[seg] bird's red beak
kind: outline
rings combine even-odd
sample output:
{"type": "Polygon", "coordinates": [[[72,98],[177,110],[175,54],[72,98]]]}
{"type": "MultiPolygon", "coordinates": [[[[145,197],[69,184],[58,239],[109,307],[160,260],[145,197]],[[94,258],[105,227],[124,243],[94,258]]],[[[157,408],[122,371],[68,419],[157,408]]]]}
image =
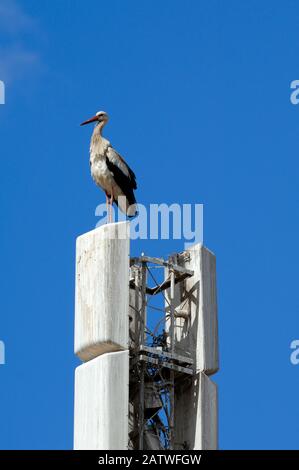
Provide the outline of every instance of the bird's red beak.
{"type": "Polygon", "coordinates": [[[95,116],[85,121],[80,124],[82,126],[88,124],[89,124],[98,120],[98,116],[95,116]]]}

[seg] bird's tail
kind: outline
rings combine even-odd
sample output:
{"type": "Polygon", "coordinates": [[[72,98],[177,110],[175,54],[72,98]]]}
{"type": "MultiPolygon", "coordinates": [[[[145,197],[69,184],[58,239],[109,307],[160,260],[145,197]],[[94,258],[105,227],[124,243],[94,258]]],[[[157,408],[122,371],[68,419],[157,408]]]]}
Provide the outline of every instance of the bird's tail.
{"type": "Polygon", "coordinates": [[[127,213],[126,213],[129,218],[130,218],[134,217],[138,215],[138,207],[136,201],[134,204],[130,205],[127,209],[127,213]]]}
{"type": "Polygon", "coordinates": [[[127,215],[127,217],[131,218],[137,216],[138,212],[138,208],[136,200],[133,191],[131,196],[130,194],[130,197],[120,196],[118,198],[115,202],[122,212],[127,215]]]}

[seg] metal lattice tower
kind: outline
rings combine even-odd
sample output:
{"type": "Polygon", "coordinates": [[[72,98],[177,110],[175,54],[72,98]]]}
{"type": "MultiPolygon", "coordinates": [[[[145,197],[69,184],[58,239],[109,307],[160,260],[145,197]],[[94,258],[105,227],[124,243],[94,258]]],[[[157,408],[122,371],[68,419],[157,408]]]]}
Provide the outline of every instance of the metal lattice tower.
{"type": "Polygon", "coordinates": [[[176,310],[174,306],[174,286],[193,275],[193,271],[181,267],[173,261],[142,256],[131,260],[131,274],[130,287],[132,291],[130,304],[131,312],[130,322],[133,326],[130,330],[131,343],[130,348],[130,399],[133,403],[133,429],[130,434],[130,448],[141,449],[146,448],[146,441],[152,441],[152,446],[158,449],[174,449],[174,404],[175,382],[184,380],[189,375],[194,375],[193,361],[190,357],[176,354],[174,337],[175,329],[175,317],[181,317],[186,318],[186,312],[176,310]],[[163,296],[165,308],[161,309],[162,316],[151,329],[148,325],[147,311],[157,308],[151,306],[148,299],[159,294],[163,296]],[[166,281],[159,283],[151,271],[157,267],[169,270],[166,281]],[[148,287],[147,282],[149,276],[155,282],[155,287],[148,287]],[[165,290],[169,291],[169,300],[165,294],[165,290]]]}

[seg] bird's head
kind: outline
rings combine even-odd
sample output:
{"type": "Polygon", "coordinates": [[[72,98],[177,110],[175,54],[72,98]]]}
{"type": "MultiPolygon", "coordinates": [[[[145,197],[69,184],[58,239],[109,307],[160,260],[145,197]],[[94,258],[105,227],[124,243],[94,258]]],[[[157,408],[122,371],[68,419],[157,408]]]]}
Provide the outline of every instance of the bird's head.
{"type": "Polygon", "coordinates": [[[81,126],[95,122],[98,126],[100,123],[102,128],[105,125],[109,118],[107,113],[103,111],[100,111],[96,113],[96,115],[89,119],[85,121],[80,124],[81,126]]]}

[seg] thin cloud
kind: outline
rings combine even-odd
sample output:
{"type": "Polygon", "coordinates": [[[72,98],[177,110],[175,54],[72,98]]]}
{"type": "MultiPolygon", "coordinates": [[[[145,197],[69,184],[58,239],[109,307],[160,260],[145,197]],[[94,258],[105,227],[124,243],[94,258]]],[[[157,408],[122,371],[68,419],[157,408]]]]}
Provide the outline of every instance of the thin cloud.
{"type": "Polygon", "coordinates": [[[23,78],[31,69],[39,64],[39,56],[35,53],[31,51],[27,50],[21,45],[13,45],[6,47],[0,47],[0,78],[4,80],[7,83],[11,82],[18,78],[23,78]]]}
{"type": "Polygon", "coordinates": [[[30,16],[26,14],[15,0],[0,0],[0,29],[1,33],[6,32],[13,35],[17,35],[23,32],[25,32],[34,25],[34,20],[30,16]]]}
{"type": "Polygon", "coordinates": [[[28,15],[15,0],[0,0],[0,39],[1,43],[0,50],[0,79],[6,82],[11,82],[23,78],[30,73],[40,65],[40,57],[39,52],[28,45],[28,40],[37,34],[38,30],[38,25],[35,19],[28,15]]]}

